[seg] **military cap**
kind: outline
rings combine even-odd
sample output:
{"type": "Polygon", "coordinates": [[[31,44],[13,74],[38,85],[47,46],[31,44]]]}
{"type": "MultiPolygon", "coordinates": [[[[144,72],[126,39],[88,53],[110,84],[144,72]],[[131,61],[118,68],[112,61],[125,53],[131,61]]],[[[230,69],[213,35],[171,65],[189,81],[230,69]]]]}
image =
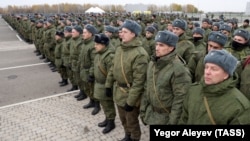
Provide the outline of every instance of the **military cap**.
{"type": "Polygon", "coordinates": [[[81,26],[77,25],[72,28],[75,29],[78,33],[83,34],[83,30],[81,26]]]}
{"type": "Polygon", "coordinates": [[[221,45],[222,46],[224,46],[226,44],[227,40],[227,36],[221,33],[222,32],[213,31],[209,34],[208,39],[208,41],[212,41],[217,43],[221,45]]]}
{"type": "Polygon", "coordinates": [[[160,42],[173,47],[176,47],[176,45],[179,39],[179,37],[173,33],[166,30],[162,31],[159,31],[155,37],[155,42],[160,42]]]}
{"type": "Polygon", "coordinates": [[[84,26],[84,30],[85,28],[88,32],[92,33],[92,37],[93,36],[97,33],[97,29],[92,25],[90,24],[88,24],[84,26]]]}
{"type": "Polygon", "coordinates": [[[52,24],[54,23],[54,19],[53,21],[50,17],[49,20],[48,18],[46,22],[52,24]]]}
{"type": "Polygon", "coordinates": [[[64,33],[61,31],[56,31],[56,34],[55,35],[62,37],[64,37],[64,33]]]}
{"type": "Polygon", "coordinates": [[[247,40],[248,41],[250,37],[250,35],[248,31],[244,29],[239,29],[235,31],[233,35],[234,36],[240,36],[247,40]]]}
{"type": "Polygon", "coordinates": [[[109,26],[105,26],[105,30],[111,33],[115,33],[115,28],[113,26],[107,25],[109,26]]]}
{"type": "Polygon", "coordinates": [[[145,30],[153,34],[157,31],[154,26],[147,26],[145,30]]]}
{"type": "Polygon", "coordinates": [[[109,43],[109,39],[105,34],[101,33],[99,34],[95,34],[94,42],[105,45],[106,47],[109,43]]]}
{"type": "Polygon", "coordinates": [[[220,30],[225,30],[229,32],[231,32],[232,28],[232,27],[227,24],[222,24],[219,29],[220,30]]]}
{"type": "Polygon", "coordinates": [[[125,20],[125,21],[122,26],[122,28],[125,28],[129,30],[134,33],[135,33],[136,36],[139,35],[142,29],[140,25],[136,22],[132,20],[125,20]]]}
{"type": "Polygon", "coordinates": [[[192,32],[193,34],[196,33],[202,35],[203,38],[205,32],[204,29],[200,28],[201,27],[197,27],[195,28],[194,28],[192,32]]]}
{"type": "Polygon", "coordinates": [[[187,28],[187,22],[185,20],[181,19],[175,19],[172,24],[174,28],[175,27],[178,27],[185,31],[187,28]]]}
{"type": "Polygon", "coordinates": [[[70,32],[71,34],[72,30],[72,27],[70,26],[65,26],[64,28],[64,32],[70,32]]]}
{"type": "Polygon", "coordinates": [[[208,63],[212,63],[217,65],[219,66],[226,72],[231,76],[233,76],[233,74],[236,68],[237,64],[237,62],[238,62],[236,58],[227,51],[223,49],[224,50],[213,50],[209,51],[207,55],[205,56],[204,60],[204,64],[208,63]]]}

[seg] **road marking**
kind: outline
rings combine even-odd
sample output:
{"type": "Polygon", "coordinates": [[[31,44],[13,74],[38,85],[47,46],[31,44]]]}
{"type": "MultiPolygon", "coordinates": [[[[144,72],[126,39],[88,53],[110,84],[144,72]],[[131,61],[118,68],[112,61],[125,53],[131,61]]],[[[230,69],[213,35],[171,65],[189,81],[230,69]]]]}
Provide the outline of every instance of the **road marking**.
{"type": "Polygon", "coordinates": [[[47,64],[49,63],[39,63],[37,64],[33,64],[20,66],[11,67],[5,68],[0,68],[0,71],[4,70],[8,70],[12,69],[21,68],[28,67],[42,65],[47,64]]]}
{"type": "Polygon", "coordinates": [[[81,91],[79,90],[74,90],[76,91],[64,92],[66,93],[61,93],[54,95],[40,98],[26,101],[18,103],[8,105],[0,107],[0,109],[2,109],[14,106],[25,104],[38,101],[47,99],[61,96],[70,94],[81,91]]]}
{"type": "Polygon", "coordinates": [[[13,32],[13,28],[12,27],[8,25],[8,26],[13,32]]]}
{"type": "Polygon", "coordinates": [[[17,33],[16,36],[20,41],[23,41],[19,36],[17,33]]]}

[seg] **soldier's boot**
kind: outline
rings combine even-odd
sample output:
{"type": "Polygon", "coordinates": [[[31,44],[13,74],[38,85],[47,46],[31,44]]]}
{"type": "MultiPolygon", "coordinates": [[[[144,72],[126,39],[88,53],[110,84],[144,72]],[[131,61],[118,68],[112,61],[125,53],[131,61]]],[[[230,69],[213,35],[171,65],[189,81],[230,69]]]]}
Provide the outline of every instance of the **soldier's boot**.
{"type": "Polygon", "coordinates": [[[68,85],[68,79],[63,79],[63,83],[60,84],[60,88],[61,87],[68,85]]]}
{"type": "Polygon", "coordinates": [[[55,67],[50,70],[53,72],[55,72],[59,70],[55,67]]]}
{"type": "Polygon", "coordinates": [[[101,111],[100,102],[99,101],[95,101],[95,105],[93,110],[91,114],[93,115],[97,115],[95,114],[99,113],[100,109],[101,111]]]}
{"type": "Polygon", "coordinates": [[[47,58],[43,61],[46,63],[50,62],[51,61],[47,58]]]}
{"type": "Polygon", "coordinates": [[[131,141],[139,141],[139,139],[131,139],[131,141]]]}
{"type": "Polygon", "coordinates": [[[129,134],[125,134],[125,137],[119,141],[132,141],[132,139],[131,139],[129,134]]]}
{"type": "Polygon", "coordinates": [[[113,118],[112,120],[108,120],[106,127],[104,128],[102,132],[103,132],[103,134],[109,133],[111,131],[115,128],[115,123],[113,118]]]}
{"type": "Polygon", "coordinates": [[[38,50],[36,54],[36,56],[40,56],[41,54],[42,53],[38,50]]]}
{"type": "Polygon", "coordinates": [[[79,95],[80,95],[77,99],[77,101],[79,101],[83,100],[87,98],[87,96],[84,91],[80,90],[79,95]]]}
{"type": "Polygon", "coordinates": [[[45,55],[43,55],[38,59],[45,59],[45,55]]]}
{"type": "Polygon", "coordinates": [[[92,99],[90,99],[89,103],[83,106],[84,109],[89,109],[87,108],[95,107],[95,101],[92,99]]]}
{"type": "Polygon", "coordinates": [[[76,85],[72,85],[72,88],[66,91],[68,92],[76,90],[78,90],[78,86],[76,85]]]}
{"type": "Polygon", "coordinates": [[[106,126],[108,122],[107,118],[105,118],[105,120],[99,123],[98,122],[98,127],[105,127],[106,126]]]}

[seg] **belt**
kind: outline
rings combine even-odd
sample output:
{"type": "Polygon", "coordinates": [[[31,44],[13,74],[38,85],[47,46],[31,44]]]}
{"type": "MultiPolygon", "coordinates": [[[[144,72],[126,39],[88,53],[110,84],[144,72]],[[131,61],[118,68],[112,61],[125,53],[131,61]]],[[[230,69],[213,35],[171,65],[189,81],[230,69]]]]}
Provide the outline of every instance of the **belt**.
{"type": "Polygon", "coordinates": [[[157,108],[157,107],[152,107],[152,108],[154,112],[156,112],[161,114],[161,113],[167,113],[167,111],[168,111],[169,114],[171,112],[171,107],[168,107],[168,108],[157,108]],[[167,110],[167,111],[166,110],[167,110]]]}
{"type": "MultiPolygon", "coordinates": [[[[116,84],[120,87],[126,88],[129,88],[127,84],[125,83],[118,83],[116,84]]],[[[130,87],[132,86],[132,83],[129,83],[130,87]]]]}
{"type": "Polygon", "coordinates": [[[84,69],[90,69],[90,66],[83,66],[84,69]]]}

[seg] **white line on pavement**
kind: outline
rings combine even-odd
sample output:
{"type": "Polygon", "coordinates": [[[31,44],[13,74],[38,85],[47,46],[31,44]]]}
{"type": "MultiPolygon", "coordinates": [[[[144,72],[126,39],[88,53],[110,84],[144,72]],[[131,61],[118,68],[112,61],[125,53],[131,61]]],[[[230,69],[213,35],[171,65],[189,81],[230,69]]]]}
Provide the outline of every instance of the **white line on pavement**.
{"type": "Polygon", "coordinates": [[[23,41],[19,36],[17,33],[16,36],[20,41],[23,41]]]}
{"type": "Polygon", "coordinates": [[[8,26],[13,32],[13,28],[12,27],[8,25],[8,26]]]}
{"type": "Polygon", "coordinates": [[[0,68],[0,71],[4,70],[8,70],[12,69],[21,68],[28,67],[42,65],[47,64],[49,63],[39,63],[37,64],[33,64],[20,66],[11,67],[5,68],[0,68]]]}
{"type": "Polygon", "coordinates": [[[13,104],[0,107],[0,109],[2,109],[14,106],[25,104],[38,101],[43,100],[50,98],[57,97],[69,94],[81,91],[79,90],[74,90],[76,91],[64,92],[66,93],[61,93],[54,95],[40,98],[32,100],[30,100],[18,103],[13,104]]]}

